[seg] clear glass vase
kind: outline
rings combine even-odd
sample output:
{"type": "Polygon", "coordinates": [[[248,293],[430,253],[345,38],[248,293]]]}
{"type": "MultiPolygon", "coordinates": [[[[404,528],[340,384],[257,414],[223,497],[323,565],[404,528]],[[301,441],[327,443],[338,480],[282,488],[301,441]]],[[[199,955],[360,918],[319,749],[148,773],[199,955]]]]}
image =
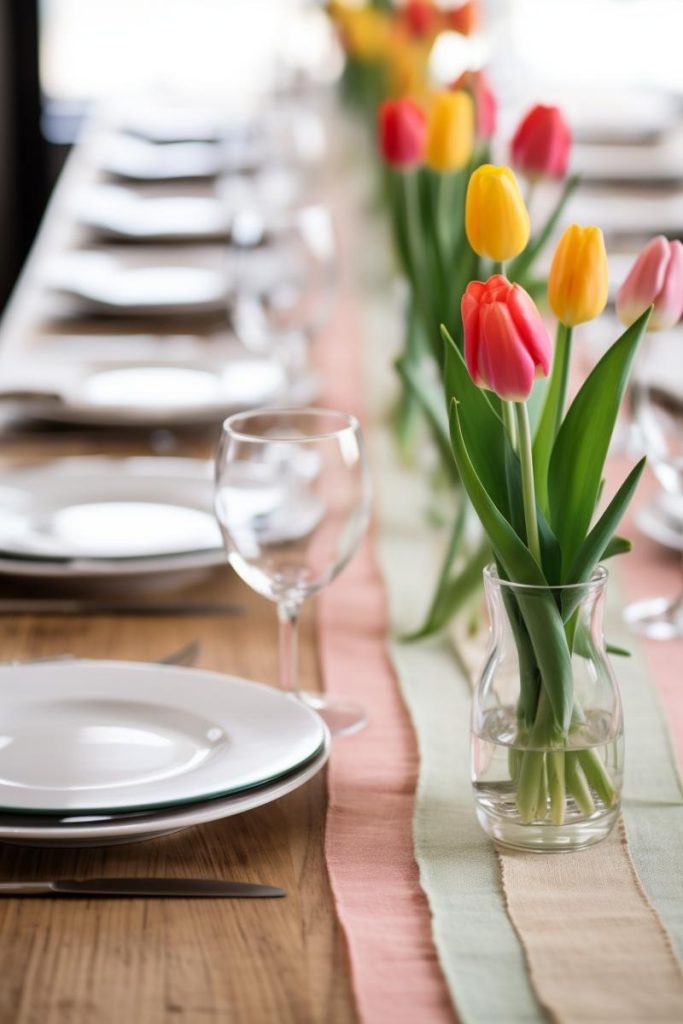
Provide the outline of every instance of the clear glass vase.
{"type": "Polygon", "coordinates": [[[493,566],[484,571],[486,596],[491,620],[491,647],[473,699],[471,758],[472,779],[478,820],[488,834],[506,846],[541,852],[576,850],[599,842],[608,835],[618,818],[623,775],[623,721],[619,690],[606,651],[602,622],[608,573],[600,566],[587,583],[564,587],[530,587],[501,580],[493,566]]]}

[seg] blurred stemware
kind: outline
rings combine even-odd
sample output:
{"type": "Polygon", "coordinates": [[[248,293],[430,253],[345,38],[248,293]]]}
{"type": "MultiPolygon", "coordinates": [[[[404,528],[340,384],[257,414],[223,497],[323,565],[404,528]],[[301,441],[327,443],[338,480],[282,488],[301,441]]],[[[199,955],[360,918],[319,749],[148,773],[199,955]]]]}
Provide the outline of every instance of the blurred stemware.
{"type": "MultiPolygon", "coordinates": [[[[664,493],[670,499],[667,503],[668,515],[672,516],[677,508],[683,509],[683,378],[679,379],[681,337],[678,331],[648,337],[648,359],[642,363],[642,368],[634,390],[634,422],[635,434],[664,493]]],[[[683,636],[683,585],[674,598],[654,597],[632,603],[625,609],[624,618],[634,630],[652,639],[671,639],[683,636]]],[[[683,515],[676,524],[683,537],[683,515]]],[[[683,561],[681,565],[683,580],[683,561]]]]}
{"type": "Polygon", "coordinates": [[[310,376],[309,346],[329,321],[337,286],[337,244],[333,220],[326,206],[312,203],[268,220],[254,209],[245,209],[234,218],[229,249],[231,292],[229,298],[229,316],[233,331],[245,348],[260,355],[270,355],[280,363],[293,381],[310,376]]]}
{"type": "Polygon", "coordinates": [[[313,408],[302,410],[257,411],[237,414],[224,421],[216,462],[216,510],[230,565],[251,588],[276,603],[280,628],[280,685],[319,712],[334,733],[353,732],[365,724],[365,712],[359,707],[298,689],[297,650],[297,626],[302,602],[332,581],[349,562],[364,535],[370,515],[370,478],[362,435],[356,418],[344,413],[313,408]]]}

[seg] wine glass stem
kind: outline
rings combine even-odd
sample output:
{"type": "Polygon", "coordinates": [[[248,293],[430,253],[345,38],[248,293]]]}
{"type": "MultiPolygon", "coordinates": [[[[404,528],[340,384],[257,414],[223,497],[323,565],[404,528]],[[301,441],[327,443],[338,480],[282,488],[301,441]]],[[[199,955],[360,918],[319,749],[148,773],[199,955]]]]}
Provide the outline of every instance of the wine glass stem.
{"type": "Polygon", "coordinates": [[[280,685],[283,690],[298,695],[298,624],[300,607],[298,603],[280,601],[277,606],[279,627],[279,669],[280,685]]]}

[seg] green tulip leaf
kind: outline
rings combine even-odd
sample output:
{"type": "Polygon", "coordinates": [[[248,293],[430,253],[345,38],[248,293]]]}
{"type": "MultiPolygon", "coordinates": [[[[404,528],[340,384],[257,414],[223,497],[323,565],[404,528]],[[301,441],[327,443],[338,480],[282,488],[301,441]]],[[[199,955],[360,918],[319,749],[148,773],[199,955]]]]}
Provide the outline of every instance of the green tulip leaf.
{"type": "Polygon", "coordinates": [[[560,739],[566,736],[572,716],[573,694],[571,659],[563,621],[543,573],[528,549],[487,492],[470,458],[463,434],[457,401],[452,400],[450,417],[452,445],[462,481],[505,574],[516,583],[539,588],[535,591],[518,590],[515,594],[535,655],[553,715],[555,738],[560,739]]]}
{"type": "Polygon", "coordinates": [[[561,547],[563,579],[567,580],[588,532],[598,499],[605,459],[637,347],[646,329],[650,314],[649,308],[608,350],[585,381],[566,414],[555,440],[548,467],[548,499],[551,525],[561,547]]]}
{"type": "Polygon", "coordinates": [[[586,538],[578,553],[566,582],[579,583],[588,580],[599,561],[603,558],[614,533],[635,492],[647,460],[643,457],[630,472],[586,538]]]}
{"type": "Polygon", "coordinates": [[[478,475],[500,512],[504,515],[509,513],[505,473],[505,433],[503,424],[484,391],[473,382],[461,353],[446,328],[442,326],[445,354],[444,379],[447,404],[454,399],[459,403],[462,413],[460,418],[464,437],[468,452],[478,475]]]}
{"type": "Polygon", "coordinates": [[[613,536],[608,543],[600,559],[602,561],[618,555],[629,553],[632,549],[632,542],[626,538],[618,536],[613,536]]]}

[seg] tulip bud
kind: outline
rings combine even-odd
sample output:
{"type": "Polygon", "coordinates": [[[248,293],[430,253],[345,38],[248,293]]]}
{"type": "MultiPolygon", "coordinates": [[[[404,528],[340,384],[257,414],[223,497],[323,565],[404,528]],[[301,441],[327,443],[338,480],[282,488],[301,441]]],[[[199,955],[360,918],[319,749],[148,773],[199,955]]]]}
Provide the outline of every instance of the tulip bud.
{"type": "Polygon", "coordinates": [[[469,181],[466,199],[466,232],[471,248],[480,255],[495,261],[505,261],[513,258],[523,251],[529,239],[530,229],[529,216],[514,173],[506,166],[498,167],[485,163],[475,170],[469,181]]]}
{"type": "Polygon", "coordinates": [[[460,75],[453,83],[451,89],[467,89],[473,97],[476,113],[476,134],[479,139],[488,140],[495,132],[497,116],[497,100],[484,72],[480,71],[467,71],[460,75]]]}
{"type": "Polygon", "coordinates": [[[411,35],[417,38],[426,38],[434,35],[438,28],[439,12],[431,0],[407,0],[401,11],[402,18],[411,35]]]}
{"type": "Polygon", "coordinates": [[[528,398],[536,378],[548,375],[551,359],[551,342],[543,320],[532,299],[520,285],[510,283],[503,275],[493,275],[487,282],[471,281],[462,297],[461,308],[464,332],[464,354],[469,373],[476,385],[495,392],[502,400],[523,401],[528,398]]]}
{"type": "Polygon", "coordinates": [[[648,306],[655,305],[648,324],[648,331],[668,330],[677,323],[683,312],[683,246],[679,240],[671,241],[660,235],[651,240],[640,253],[617,295],[616,308],[620,320],[627,326],[634,322],[648,306]]]}
{"type": "Polygon", "coordinates": [[[475,0],[468,0],[468,2],[463,3],[452,9],[445,11],[443,15],[445,26],[451,30],[467,36],[473,34],[477,29],[479,22],[479,15],[478,6],[475,0]]]}
{"type": "Polygon", "coordinates": [[[385,161],[394,168],[407,169],[421,164],[424,156],[427,126],[425,114],[411,99],[386,100],[380,105],[378,113],[378,126],[380,151],[385,161]]]}
{"type": "Polygon", "coordinates": [[[474,141],[474,106],[470,93],[460,90],[439,92],[433,98],[427,121],[426,162],[431,169],[440,172],[448,172],[460,170],[468,163],[472,153],[474,141]]]}
{"type": "Polygon", "coordinates": [[[608,263],[602,231],[595,226],[581,227],[575,224],[569,226],[560,238],[553,257],[548,282],[548,301],[553,312],[560,321],[567,326],[573,326],[594,319],[604,310],[608,296],[608,263]]]}
{"type": "Polygon", "coordinates": [[[565,176],[569,160],[571,145],[571,132],[562,111],[554,106],[535,105],[525,116],[520,123],[513,137],[510,148],[512,165],[529,179],[534,180],[542,177],[561,178],[565,176]]]}

